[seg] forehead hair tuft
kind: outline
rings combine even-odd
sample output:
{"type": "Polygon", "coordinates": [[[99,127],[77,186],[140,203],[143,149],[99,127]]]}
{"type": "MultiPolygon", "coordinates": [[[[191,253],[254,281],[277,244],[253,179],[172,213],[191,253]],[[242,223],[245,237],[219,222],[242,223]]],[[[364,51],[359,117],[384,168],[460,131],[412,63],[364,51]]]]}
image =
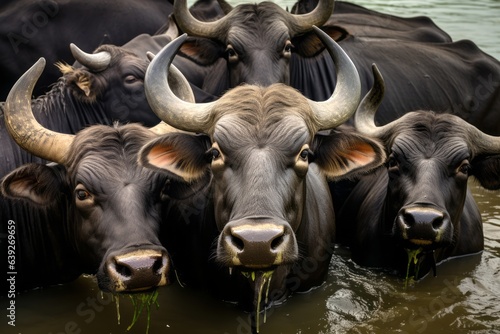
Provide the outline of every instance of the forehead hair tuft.
{"type": "MultiPolygon", "coordinates": [[[[235,116],[251,124],[264,123],[270,125],[278,122],[285,117],[296,116],[304,120],[310,133],[313,134],[317,131],[316,121],[308,102],[297,90],[279,82],[268,87],[263,87],[252,85],[245,85],[239,86],[229,91],[217,102],[216,107],[217,108],[213,114],[215,118],[212,124],[216,124],[219,119],[225,116],[235,116]]],[[[213,133],[213,129],[210,129],[209,133],[213,133]]]]}
{"type": "Polygon", "coordinates": [[[70,150],[65,164],[70,174],[78,167],[79,163],[87,156],[94,156],[105,164],[112,162],[126,161],[131,164],[137,164],[137,155],[141,148],[150,140],[154,138],[154,134],[145,127],[138,124],[130,123],[132,124],[121,125],[115,124],[114,126],[96,125],[87,128],[79,132],[75,137],[70,150]]]}

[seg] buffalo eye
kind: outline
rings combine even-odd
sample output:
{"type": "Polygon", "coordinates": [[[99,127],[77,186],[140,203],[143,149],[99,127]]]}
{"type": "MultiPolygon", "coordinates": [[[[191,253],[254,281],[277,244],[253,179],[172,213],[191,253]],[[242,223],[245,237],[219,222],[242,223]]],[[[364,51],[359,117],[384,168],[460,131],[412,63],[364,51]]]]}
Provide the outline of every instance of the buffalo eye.
{"type": "Polygon", "coordinates": [[[295,161],[294,168],[295,172],[302,177],[305,176],[308,170],[309,163],[309,159],[312,155],[312,154],[308,145],[309,144],[304,144],[301,149],[299,154],[295,157],[295,161]]]}
{"type": "Polygon", "coordinates": [[[283,56],[288,58],[289,57],[291,56],[292,51],[294,47],[291,41],[287,40],[283,49],[283,53],[282,51],[283,56]]]}
{"type": "Polygon", "coordinates": [[[227,60],[232,63],[238,62],[239,58],[237,53],[234,49],[231,44],[228,44],[225,52],[226,54],[227,60]]]}
{"type": "Polygon", "coordinates": [[[394,172],[398,171],[399,167],[399,164],[395,156],[394,155],[390,155],[386,163],[387,168],[389,171],[390,172],[394,172]]]}
{"type": "Polygon", "coordinates": [[[131,75],[127,75],[124,80],[126,84],[132,84],[140,80],[138,79],[140,78],[135,77],[137,76],[131,75]]]}
{"type": "Polygon", "coordinates": [[[467,160],[463,160],[457,169],[457,173],[464,174],[462,175],[467,175],[470,173],[471,167],[471,166],[468,160],[466,159],[467,160]]]}
{"type": "Polygon", "coordinates": [[[212,168],[216,167],[217,166],[223,166],[224,164],[224,156],[217,143],[215,141],[210,148],[206,151],[205,156],[206,156],[208,161],[207,162],[212,164],[212,168]]]}
{"type": "Polygon", "coordinates": [[[85,190],[81,189],[77,189],[76,192],[76,196],[78,200],[83,201],[91,198],[91,196],[89,192],[85,190]]]}
{"type": "Polygon", "coordinates": [[[310,153],[308,149],[303,149],[305,150],[302,150],[299,156],[301,160],[306,161],[307,161],[310,153]]]}
{"type": "Polygon", "coordinates": [[[213,160],[215,160],[219,158],[220,158],[221,155],[219,150],[215,148],[212,148],[210,151],[211,156],[213,160]]]}

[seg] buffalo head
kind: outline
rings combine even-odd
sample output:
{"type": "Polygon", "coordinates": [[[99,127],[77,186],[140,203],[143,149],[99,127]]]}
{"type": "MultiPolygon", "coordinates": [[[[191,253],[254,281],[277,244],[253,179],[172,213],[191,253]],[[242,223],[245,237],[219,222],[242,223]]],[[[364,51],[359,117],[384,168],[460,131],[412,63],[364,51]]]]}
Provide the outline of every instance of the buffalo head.
{"type": "Polygon", "coordinates": [[[141,123],[147,126],[158,124],[159,120],[151,110],[144,95],[143,81],[146,69],[149,63],[145,57],[142,58],[124,48],[111,45],[104,45],[100,47],[92,54],[85,53],[72,43],[70,49],[78,63],[72,66],[61,63],[56,63],[63,75],[62,80],[78,102],[96,108],[100,108],[111,121],[128,121],[141,123]]]}
{"type": "MultiPolygon", "coordinates": [[[[275,3],[269,2],[263,2],[256,4],[241,4],[233,8],[224,1],[223,6],[227,14],[218,20],[206,22],[200,21],[192,16],[189,11],[186,0],[179,0],[174,2],[174,14],[176,21],[182,30],[192,36],[181,50],[182,54],[199,64],[208,65],[214,64],[220,59],[225,59],[229,76],[229,87],[234,87],[242,83],[257,84],[265,86],[275,83],[290,83],[289,63],[294,50],[301,54],[310,56],[317,51],[316,44],[322,44],[316,39],[308,41],[301,40],[301,35],[312,31],[314,25],[321,26],[329,19],[333,11],[334,0],[321,0],[311,13],[296,15],[288,12],[275,3]]],[[[217,84],[206,84],[204,89],[212,93],[211,89],[217,84]]]]}
{"type": "Polygon", "coordinates": [[[383,155],[377,143],[351,131],[333,130],[351,116],[359,102],[360,84],[356,69],[337,44],[317,28],[318,33],[327,45],[338,67],[338,83],[334,93],[326,102],[311,101],[289,86],[277,84],[266,87],[245,85],[232,89],[216,102],[201,104],[184,103],[169,91],[167,72],[162,70],[170,63],[185,36],[173,41],[154,58],[146,75],[146,94],[154,111],[169,124],[186,131],[202,133],[202,135],[186,134],[167,135],[151,142],[143,148],[140,159],[145,166],[167,172],[172,178],[192,184],[206,179],[207,174],[211,176],[210,196],[213,200],[213,213],[218,234],[215,250],[215,260],[226,269],[225,274],[235,268],[242,272],[273,272],[270,291],[290,289],[290,282],[286,281],[292,266],[306,259],[314,261],[318,269],[302,278],[295,290],[306,290],[324,280],[331,254],[325,257],[324,245],[333,243],[335,228],[332,205],[326,182],[327,178],[341,178],[371,169],[380,163],[383,155]],[[320,130],[329,130],[321,135],[320,130]]]}
{"type": "Polygon", "coordinates": [[[404,248],[417,250],[432,251],[437,250],[436,259],[441,260],[447,257],[473,253],[482,250],[483,244],[482,237],[481,218],[476,205],[467,187],[469,177],[475,177],[485,189],[500,189],[499,168],[500,138],[487,135],[457,116],[449,114],[438,114],[428,111],[416,111],[408,113],[397,120],[382,126],[375,125],[374,116],[382,100],[385,86],[382,77],[374,65],[375,84],[360,106],[355,116],[356,129],[362,133],[378,138],[384,143],[388,157],[386,164],[386,175],[378,176],[386,181],[383,221],[385,225],[384,230],[392,235],[404,248]]]}
{"type": "Polygon", "coordinates": [[[135,124],[119,127],[98,125],[87,128],[75,135],[61,134],[45,128],[39,124],[32,114],[30,97],[34,86],[44,67],[45,61],[41,59],[20,78],[9,94],[5,108],[5,123],[8,130],[17,143],[32,154],[57,163],[49,165],[28,164],[15,169],[2,180],[2,194],[7,197],[24,200],[38,206],[51,208],[67,216],[60,224],[63,241],[80,256],[73,261],[81,264],[83,273],[97,273],[98,282],[101,289],[115,292],[144,290],[167,284],[170,262],[167,252],[161,245],[157,235],[159,227],[159,207],[161,203],[161,191],[166,178],[137,165],[137,153],[141,146],[154,137],[155,133],[164,133],[172,129],[162,122],[151,130],[135,124]]]}

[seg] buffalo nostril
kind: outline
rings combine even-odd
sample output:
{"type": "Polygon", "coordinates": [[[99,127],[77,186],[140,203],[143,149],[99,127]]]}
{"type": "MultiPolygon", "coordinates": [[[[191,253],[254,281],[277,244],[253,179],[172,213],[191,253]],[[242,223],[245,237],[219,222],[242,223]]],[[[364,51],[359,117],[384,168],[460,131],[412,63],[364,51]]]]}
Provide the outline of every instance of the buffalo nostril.
{"type": "Polygon", "coordinates": [[[168,255],[164,251],[152,249],[139,249],[128,253],[111,256],[106,262],[105,274],[109,277],[109,285],[108,289],[115,292],[132,291],[138,291],[168,284],[169,260],[168,255]]]}
{"type": "Polygon", "coordinates": [[[159,273],[163,270],[164,266],[164,264],[163,257],[158,257],[153,264],[152,269],[154,274],[155,273],[159,273]]]}
{"type": "Polygon", "coordinates": [[[298,255],[298,248],[292,231],[288,224],[274,221],[266,218],[267,219],[245,219],[228,223],[224,228],[218,242],[217,255],[217,259],[231,266],[241,266],[251,268],[266,268],[295,260],[298,255]]]}
{"type": "Polygon", "coordinates": [[[117,273],[124,277],[130,277],[132,276],[132,272],[131,268],[127,265],[119,262],[115,260],[114,263],[114,268],[117,273]]]}
{"type": "Polygon", "coordinates": [[[276,250],[283,244],[285,237],[284,239],[284,235],[280,235],[273,239],[271,243],[271,250],[276,250]]]}
{"type": "Polygon", "coordinates": [[[439,229],[443,225],[444,219],[444,214],[440,211],[431,208],[423,207],[404,208],[403,214],[403,221],[409,228],[417,224],[420,225],[426,225],[431,226],[435,229],[439,229]]]}
{"type": "Polygon", "coordinates": [[[410,227],[414,225],[415,223],[415,218],[412,213],[404,212],[403,215],[403,223],[408,227],[410,227]]]}
{"type": "Polygon", "coordinates": [[[442,216],[441,217],[437,217],[432,221],[432,225],[435,230],[436,230],[440,229],[443,225],[444,224],[444,220],[442,216]]]}
{"type": "Polygon", "coordinates": [[[239,251],[245,251],[246,248],[254,249],[255,247],[264,249],[265,247],[269,250],[276,250],[284,241],[284,228],[281,226],[270,225],[262,226],[257,225],[251,226],[235,227],[229,230],[227,237],[227,242],[239,251]]]}
{"type": "Polygon", "coordinates": [[[243,251],[244,247],[244,241],[238,237],[234,235],[231,235],[230,238],[230,243],[234,246],[240,251],[243,251]]]}

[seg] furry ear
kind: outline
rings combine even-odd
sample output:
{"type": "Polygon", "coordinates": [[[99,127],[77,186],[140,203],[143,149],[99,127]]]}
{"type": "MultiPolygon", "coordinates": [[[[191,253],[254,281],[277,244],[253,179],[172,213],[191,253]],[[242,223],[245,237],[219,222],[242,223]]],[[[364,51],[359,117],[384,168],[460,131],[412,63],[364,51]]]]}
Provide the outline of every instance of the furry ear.
{"type": "Polygon", "coordinates": [[[93,74],[88,71],[84,69],[73,68],[73,67],[69,65],[64,63],[58,62],[56,65],[66,79],[66,84],[72,88],[73,92],[76,96],[91,101],[95,101],[96,95],[92,88],[93,74]]]}
{"type": "Polygon", "coordinates": [[[477,157],[472,161],[472,165],[471,174],[475,179],[479,181],[482,187],[489,190],[496,190],[500,189],[500,155],[490,155],[488,156],[483,156],[477,157]]]}
{"type": "Polygon", "coordinates": [[[353,128],[345,128],[341,127],[331,131],[329,135],[316,135],[314,147],[315,161],[319,167],[323,170],[328,179],[337,180],[348,178],[354,178],[360,174],[367,173],[373,170],[383,164],[386,158],[385,151],[381,143],[374,139],[362,135],[355,132],[353,128]]]}
{"type": "Polygon", "coordinates": [[[218,43],[205,38],[189,37],[183,44],[180,49],[179,53],[197,64],[201,65],[206,66],[210,65],[214,63],[224,55],[225,48],[223,49],[221,45],[218,43]]]}
{"type": "Polygon", "coordinates": [[[31,163],[17,168],[7,175],[1,181],[0,188],[1,192],[5,197],[26,200],[37,205],[45,206],[57,203],[59,198],[63,192],[64,184],[64,177],[65,169],[60,165],[54,164],[46,165],[31,163]]]}
{"type": "MultiPolygon", "coordinates": [[[[317,35],[313,32],[308,32],[306,34],[294,37],[292,43],[294,46],[294,51],[301,56],[306,58],[315,56],[322,52],[325,48],[324,44],[321,41],[317,35]]],[[[328,34],[332,39],[338,42],[346,38],[349,34],[346,30],[341,27],[337,26],[326,26],[321,28],[324,32],[328,34]]]]}
{"type": "Polygon", "coordinates": [[[142,148],[139,154],[139,160],[142,165],[148,168],[164,171],[173,176],[178,180],[183,181],[188,183],[195,182],[206,176],[209,163],[206,153],[210,143],[208,137],[201,135],[196,135],[180,133],[171,133],[153,140],[142,148]]]}

